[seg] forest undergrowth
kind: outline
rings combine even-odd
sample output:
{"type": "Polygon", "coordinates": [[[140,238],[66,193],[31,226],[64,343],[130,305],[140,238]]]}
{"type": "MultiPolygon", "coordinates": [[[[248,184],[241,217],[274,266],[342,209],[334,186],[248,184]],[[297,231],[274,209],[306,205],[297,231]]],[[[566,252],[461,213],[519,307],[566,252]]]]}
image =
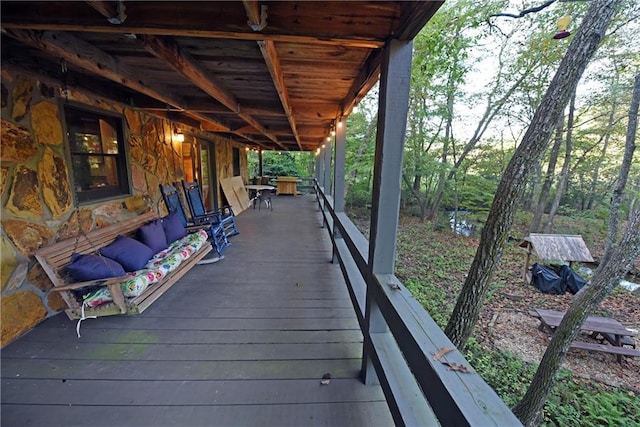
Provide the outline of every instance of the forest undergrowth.
{"type": "MultiPolygon", "coordinates": [[[[524,394],[550,339],[548,332],[538,330],[539,321],[528,313],[535,308],[566,310],[571,302],[572,295],[545,295],[523,280],[525,254],[518,244],[527,233],[528,217],[517,218],[500,265],[492,282],[491,290],[482,308],[480,320],[467,347],[466,356],[474,368],[511,408],[524,394]]],[[[568,354],[553,392],[546,405],[543,425],[574,426],[592,426],[601,425],[640,426],[640,360],[625,357],[622,364],[617,363],[614,355],[572,349],[568,354]]],[[[447,227],[427,222],[422,223],[415,217],[401,216],[398,234],[396,275],[443,329],[453,309],[478,244],[478,238],[461,236],[452,233],[447,227]]],[[[602,302],[594,314],[615,318],[629,328],[640,330],[640,295],[620,288],[602,302]]],[[[606,224],[596,218],[557,217],[554,234],[581,234],[596,261],[602,254],[606,224]]],[[[363,233],[367,234],[368,220],[367,216],[350,211],[350,216],[363,233]]],[[[581,340],[596,342],[589,336],[582,334],[581,340]]],[[[637,261],[633,267],[636,274],[640,266],[637,261]]]]}

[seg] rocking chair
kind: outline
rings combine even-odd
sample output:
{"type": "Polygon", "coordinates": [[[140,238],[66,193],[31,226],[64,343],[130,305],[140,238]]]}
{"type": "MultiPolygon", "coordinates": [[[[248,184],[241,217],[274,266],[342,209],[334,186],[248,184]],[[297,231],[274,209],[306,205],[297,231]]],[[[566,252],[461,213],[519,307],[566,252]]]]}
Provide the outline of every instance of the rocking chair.
{"type": "Polygon", "coordinates": [[[204,204],[198,181],[188,182],[182,181],[182,184],[186,200],[194,223],[206,222],[211,221],[221,224],[226,238],[239,234],[236,224],[234,213],[231,206],[226,206],[214,211],[207,211],[204,204]]]}
{"type": "Polygon", "coordinates": [[[160,185],[160,190],[165,204],[170,214],[177,213],[181,220],[183,225],[187,231],[193,231],[203,229],[208,233],[211,242],[219,257],[223,257],[222,252],[229,244],[224,233],[224,230],[220,222],[214,221],[196,223],[188,221],[179,193],[175,185],[160,185]]]}

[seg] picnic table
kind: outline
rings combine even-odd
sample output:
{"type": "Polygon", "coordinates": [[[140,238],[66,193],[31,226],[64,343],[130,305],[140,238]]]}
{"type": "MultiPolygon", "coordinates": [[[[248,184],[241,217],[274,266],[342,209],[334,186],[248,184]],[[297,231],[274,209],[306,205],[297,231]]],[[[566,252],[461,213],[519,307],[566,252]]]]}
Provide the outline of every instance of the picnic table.
{"type": "MultiPolygon", "coordinates": [[[[622,363],[622,356],[640,357],[640,351],[636,350],[635,343],[632,338],[636,333],[627,329],[623,324],[616,320],[611,318],[596,316],[589,316],[583,323],[581,327],[581,331],[590,331],[593,337],[600,335],[605,339],[610,342],[611,345],[596,344],[579,341],[574,341],[569,348],[576,348],[588,350],[605,352],[615,354],[618,362],[622,363]],[[626,348],[625,345],[630,345],[634,348],[626,348]]],[[[540,330],[548,329],[553,334],[564,316],[565,312],[540,309],[535,309],[532,314],[540,319],[540,330]]]]}

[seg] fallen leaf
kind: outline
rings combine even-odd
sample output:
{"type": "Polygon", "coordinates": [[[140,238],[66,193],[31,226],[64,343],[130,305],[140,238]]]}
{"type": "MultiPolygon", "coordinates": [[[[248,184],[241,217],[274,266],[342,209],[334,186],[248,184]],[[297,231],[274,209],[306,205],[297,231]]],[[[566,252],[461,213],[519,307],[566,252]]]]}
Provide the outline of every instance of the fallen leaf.
{"type": "Polygon", "coordinates": [[[463,372],[468,373],[470,372],[467,367],[461,364],[459,364],[451,362],[441,362],[447,366],[448,366],[448,370],[463,372]]]}
{"type": "Polygon", "coordinates": [[[398,284],[392,283],[390,284],[389,285],[392,290],[401,290],[401,288],[398,284]]]}
{"type": "Polygon", "coordinates": [[[328,385],[331,381],[331,374],[329,373],[325,373],[322,378],[321,383],[323,385],[328,385]]]}
{"type": "Polygon", "coordinates": [[[440,361],[441,358],[448,353],[454,350],[454,348],[448,347],[443,347],[436,353],[431,353],[434,355],[434,359],[440,361]]]}

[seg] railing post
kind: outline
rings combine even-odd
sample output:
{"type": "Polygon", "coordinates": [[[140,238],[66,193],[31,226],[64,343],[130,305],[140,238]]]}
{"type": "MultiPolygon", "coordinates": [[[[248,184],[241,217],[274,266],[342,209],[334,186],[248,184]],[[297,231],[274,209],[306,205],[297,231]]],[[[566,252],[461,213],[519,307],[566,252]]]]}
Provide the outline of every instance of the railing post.
{"type": "Polygon", "coordinates": [[[374,274],[393,274],[395,262],[396,242],[400,196],[403,151],[408,105],[412,55],[412,41],[404,41],[392,40],[386,45],[381,71],[377,131],[374,166],[374,175],[369,246],[366,306],[365,313],[363,360],[362,368],[365,384],[378,383],[371,360],[370,350],[372,345],[370,334],[388,332],[388,327],[373,296],[374,274]]]}

